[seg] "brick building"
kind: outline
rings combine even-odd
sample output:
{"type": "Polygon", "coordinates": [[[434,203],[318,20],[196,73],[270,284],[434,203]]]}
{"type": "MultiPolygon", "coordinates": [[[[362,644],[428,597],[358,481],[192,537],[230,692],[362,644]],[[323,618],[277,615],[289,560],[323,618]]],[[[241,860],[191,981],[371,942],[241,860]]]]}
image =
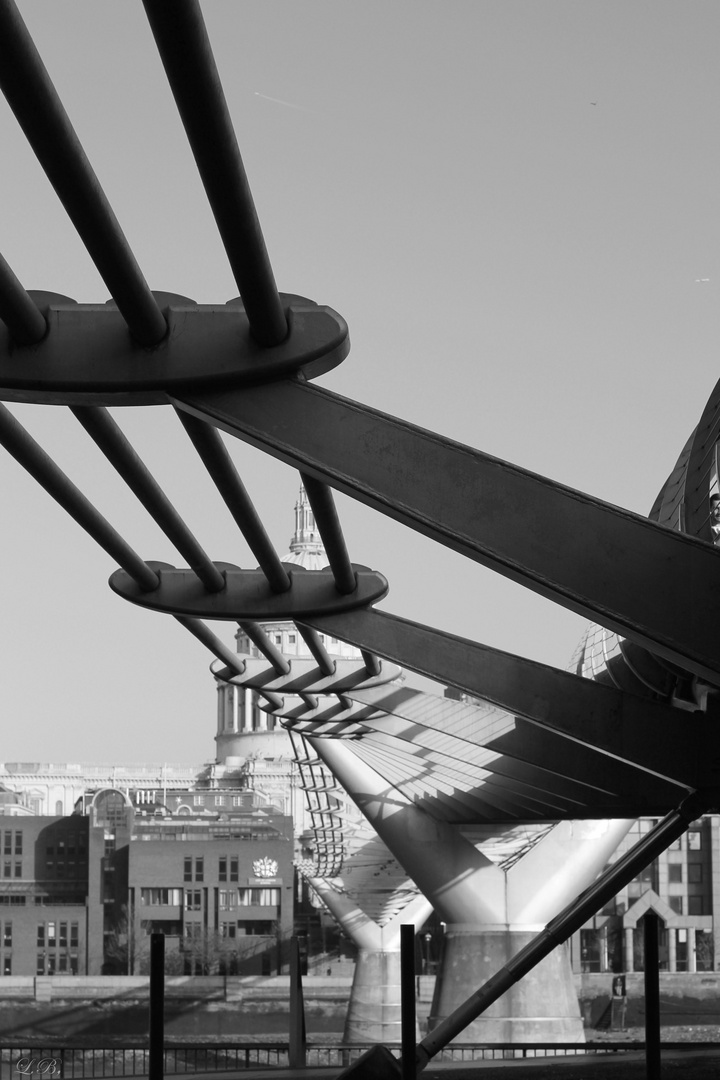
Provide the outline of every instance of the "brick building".
{"type": "Polygon", "coordinates": [[[125,792],[105,788],[81,802],[76,813],[66,817],[6,816],[0,819],[2,874],[0,878],[0,971],[5,975],[140,973],[146,968],[150,932],[165,932],[169,971],[192,974],[224,972],[244,974],[276,972],[283,964],[283,945],[293,930],[293,853],[292,820],[272,806],[260,805],[250,792],[189,790],[167,794],[165,803],[151,802],[142,794],[139,808],[125,792]]]}

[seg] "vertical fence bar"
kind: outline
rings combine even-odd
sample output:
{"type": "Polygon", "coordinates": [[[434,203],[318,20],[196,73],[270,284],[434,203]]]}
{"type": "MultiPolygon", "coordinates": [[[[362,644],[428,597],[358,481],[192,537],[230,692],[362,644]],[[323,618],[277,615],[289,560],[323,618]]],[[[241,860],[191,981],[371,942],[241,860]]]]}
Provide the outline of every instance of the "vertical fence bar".
{"type": "Polygon", "coordinates": [[[164,1070],[164,934],[152,932],[150,944],[149,1028],[149,1080],[163,1080],[164,1070]]]}
{"type": "Polygon", "coordinates": [[[290,1004],[288,1057],[290,1068],[306,1068],[306,1032],[299,943],[299,938],[293,935],[290,939],[290,1004]]]}
{"type": "Polygon", "coordinates": [[[411,924],[402,924],[400,929],[401,935],[401,970],[400,979],[401,1001],[401,1050],[402,1080],[416,1080],[416,1014],[415,991],[415,927],[411,924]]]}
{"type": "Polygon", "coordinates": [[[646,1050],[646,1070],[647,1080],[660,1080],[661,1070],[660,1035],[659,959],[659,917],[654,911],[648,911],[643,918],[644,952],[645,1026],[646,1050]]]}

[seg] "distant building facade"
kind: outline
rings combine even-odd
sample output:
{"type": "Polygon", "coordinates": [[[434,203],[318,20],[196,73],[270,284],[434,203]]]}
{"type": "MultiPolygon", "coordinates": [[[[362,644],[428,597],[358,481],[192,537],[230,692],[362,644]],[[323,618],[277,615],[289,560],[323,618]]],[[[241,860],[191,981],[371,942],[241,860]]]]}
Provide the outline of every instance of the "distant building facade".
{"type": "Polygon", "coordinates": [[[196,788],[171,793],[164,804],[141,801],[142,811],[119,789],[101,789],[76,813],[67,817],[30,816],[0,818],[0,849],[3,853],[0,886],[0,970],[4,975],[105,974],[138,974],[147,969],[149,934],[156,930],[165,934],[168,969],[178,974],[273,973],[283,964],[284,945],[293,927],[293,840],[291,819],[271,806],[257,804],[251,794],[239,795],[235,790],[198,795],[196,788]]]}
{"type": "MultiPolygon", "coordinates": [[[[615,897],[574,936],[571,943],[573,967],[576,972],[605,972],[624,973],[643,970],[642,928],[638,922],[650,907],[661,919],[660,950],[660,969],[670,972],[696,972],[720,970],[720,815],[706,815],[697,821],[638,877],[615,897]]],[[[638,819],[615,854],[619,857],[657,823],[657,819],[638,819]]]]}

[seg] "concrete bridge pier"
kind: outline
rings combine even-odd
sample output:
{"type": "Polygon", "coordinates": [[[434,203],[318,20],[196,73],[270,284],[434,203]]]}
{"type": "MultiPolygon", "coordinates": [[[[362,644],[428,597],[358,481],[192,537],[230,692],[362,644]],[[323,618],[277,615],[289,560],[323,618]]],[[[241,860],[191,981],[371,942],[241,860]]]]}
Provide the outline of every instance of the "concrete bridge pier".
{"type": "MultiPolygon", "coordinates": [[[[431,1013],[431,1025],[437,1024],[490,978],[573,899],[594,881],[631,825],[631,821],[558,822],[506,870],[496,865],[468,840],[457,827],[431,815],[372,769],[341,739],[308,738],[314,749],[373,825],[381,839],[426,896],[448,928],[431,1013]]],[[[583,1026],[566,948],[562,945],[464,1031],[461,1042],[525,1041],[584,1042],[583,1026]]]]}
{"type": "Polygon", "coordinates": [[[416,931],[425,923],[432,910],[431,904],[421,895],[407,905],[399,915],[381,926],[373,920],[346,894],[338,890],[333,883],[322,878],[309,878],[310,884],[324,902],[343,929],[358,947],[358,954],[344,1031],[344,1043],[369,1042],[392,1043],[400,1041],[400,925],[409,923],[415,926],[416,931]]]}

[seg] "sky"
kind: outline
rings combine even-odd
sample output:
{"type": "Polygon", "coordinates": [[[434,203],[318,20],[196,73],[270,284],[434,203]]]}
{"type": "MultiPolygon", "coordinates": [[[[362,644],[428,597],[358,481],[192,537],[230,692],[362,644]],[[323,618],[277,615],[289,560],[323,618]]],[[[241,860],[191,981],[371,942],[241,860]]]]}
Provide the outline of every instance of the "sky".
{"type": "MultiPolygon", "coordinates": [[[[720,324],[719,165],[720,74],[716,60],[720,8],[714,1],[618,0],[474,0],[470,2],[210,0],[203,10],[279,288],[332,306],[349,322],[352,350],[343,364],[319,384],[631,510],[646,514],[716,383],[720,324]]],[[[0,452],[0,713],[3,719],[0,761],[200,761],[214,759],[215,698],[208,653],[170,618],[128,605],[107,588],[114,564],[5,452],[0,452]]],[[[103,5],[94,0],[21,0],[20,9],[150,287],[221,304],[238,294],[139,0],[103,5]]],[[[391,589],[381,608],[540,661],[565,668],[585,621],[340,495],[337,502],[351,558],[386,574],[391,589]]],[[[109,295],[4,101],[0,100],[0,249],[26,288],[54,290],[82,302],[103,302],[109,295]]],[[[169,408],[117,409],[113,413],[213,558],[251,567],[253,560],[169,408]]],[[[176,555],[65,408],[11,405],[11,409],[144,558],[179,562],[176,555]]],[[[229,438],[234,459],[279,552],[288,550],[299,483],[296,472],[229,438]]],[[[234,624],[212,625],[230,643],[234,624]]]]}

